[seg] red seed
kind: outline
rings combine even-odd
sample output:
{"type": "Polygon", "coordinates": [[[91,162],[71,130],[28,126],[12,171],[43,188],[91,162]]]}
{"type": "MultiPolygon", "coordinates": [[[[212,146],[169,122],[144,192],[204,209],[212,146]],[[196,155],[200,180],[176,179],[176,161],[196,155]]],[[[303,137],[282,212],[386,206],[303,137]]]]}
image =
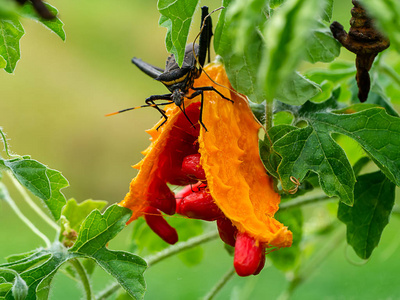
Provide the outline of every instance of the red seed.
{"type": "Polygon", "coordinates": [[[180,203],[184,197],[185,197],[194,192],[197,192],[206,188],[207,186],[207,184],[199,181],[198,183],[194,184],[188,185],[184,187],[175,195],[176,201],[176,213],[181,214],[180,209],[180,203]]]}
{"type": "Polygon", "coordinates": [[[236,272],[239,276],[248,276],[253,274],[257,271],[263,256],[264,252],[264,247],[257,243],[255,239],[244,232],[238,232],[236,240],[234,256],[234,265],[236,272]]]}
{"type": "Polygon", "coordinates": [[[154,178],[149,188],[148,199],[150,205],[156,208],[169,215],[175,214],[176,208],[176,203],[174,194],[170,189],[165,182],[158,178],[154,178]]]}
{"type": "Polygon", "coordinates": [[[210,193],[206,190],[202,190],[198,192],[192,193],[185,197],[180,201],[177,209],[179,213],[186,216],[190,218],[211,221],[215,220],[223,216],[223,213],[215,203],[210,193]]]}
{"type": "Polygon", "coordinates": [[[223,242],[233,247],[235,247],[237,229],[228,218],[224,217],[217,219],[217,225],[220,237],[223,242]]]}
{"type": "Polygon", "coordinates": [[[253,275],[257,275],[261,272],[265,265],[266,258],[264,248],[263,251],[261,255],[261,260],[257,268],[257,269],[253,274],[253,275]]]}
{"type": "Polygon", "coordinates": [[[205,180],[206,178],[205,173],[201,165],[200,164],[200,153],[190,155],[186,156],[183,160],[182,167],[182,172],[186,174],[190,177],[193,177],[199,180],[205,180]]]}
{"type": "Polygon", "coordinates": [[[144,217],[146,222],[150,228],[166,242],[170,244],[175,244],[178,240],[178,235],[176,230],[167,223],[167,222],[163,217],[159,210],[153,207],[147,207],[145,211],[144,217]]]}

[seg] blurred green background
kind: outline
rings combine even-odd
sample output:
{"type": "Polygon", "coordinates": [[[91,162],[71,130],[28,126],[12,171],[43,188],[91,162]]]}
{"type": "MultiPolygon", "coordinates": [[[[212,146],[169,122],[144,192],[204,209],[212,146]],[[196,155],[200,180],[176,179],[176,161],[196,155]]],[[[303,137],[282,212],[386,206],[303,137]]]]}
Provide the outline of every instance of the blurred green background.
{"type": "MultiPolygon", "coordinates": [[[[12,151],[19,154],[27,154],[55,169],[60,170],[70,183],[70,187],[64,190],[64,194],[80,201],[88,198],[106,200],[110,203],[119,202],[128,190],[130,180],[137,172],[130,167],[142,158],[141,152],[149,143],[145,129],[151,128],[160,116],[154,109],[144,109],[106,118],[106,113],[129,107],[143,104],[145,98],[153,94],[166,93],[165,87],[140,72],[130,61],[134,55],[155,65],[164,66],[167,55],[164,44],[166,30],[158,26],[159,15],[155,1],[126,0],[114,1],[72,1],[50,0],[59,10],[67,36],[65,43],[38,23],[23,19],[26,34],[21,41],[21,58],[13,75],[0,71],[0,84],[2,95],[0,102],[0,124],[8,136],[12,151]]],[[[352,259],[357,261],[350,248],[342,242],[310,275],[294,294],[294,299],[400,299],[400,287],[396,272],[400,267],[398,227],[400,223],[397,217],[393,217],[370,261],[363,265],[351,264],[352,259]]],[[[145,299],[195,299],[207,293],[215,283],[232,266],[232,259],[222,247],[222,242],[216,241],[206,245],[203,262],[199,265],[191,268],[185,266],[178,258],[174,257],[153,267],[146,272],[148,290],[145,299]]],[[[287,286],[286,275],[272,267],[267,267],[260,276],[245,278],[235,277],[220,293],[217,299],[276,299],[287,286]]],[[[0,258],[2,263],[5,256],[30,250],[41,246],[41,241],[22,224],[6,204],[0,202],[0,258]]],[[[81,293],[75,282],[60,272],[56,277],[51,299],[80,299],[81,293]]],[[[351,1],[335,1],[334,17],[348,28],[351,1]]],[[[49,236],[54,236],[54,232],[38,220],[24,205],[15,191],[11,191],[17,203],[26,214],[49,236]]],[[[131,225],[110,244],[111,249],[127,249],[131,225]]],[[[99,269],[92,278],[96,290],[104,288],[112,279],[99,269]]],[[[307,207],[312,223],[319,220],[319,205],[307,207]]],[[[218,7],[221,3],[214,1],[202,1],[200,5],[208,5],[212,8],[218,7]]],[[[199,27],[197,20],[192,27],[190,40],[194,39],[199,27]]],[[[327,242],[322,240],[315,247],[322,247],[327,242]]],[[[353,59],[352,54],[345,53],[344,58],[353,59]]],[[[344,226],[340,224],[342,237],[344,237],[344,226]]]]}

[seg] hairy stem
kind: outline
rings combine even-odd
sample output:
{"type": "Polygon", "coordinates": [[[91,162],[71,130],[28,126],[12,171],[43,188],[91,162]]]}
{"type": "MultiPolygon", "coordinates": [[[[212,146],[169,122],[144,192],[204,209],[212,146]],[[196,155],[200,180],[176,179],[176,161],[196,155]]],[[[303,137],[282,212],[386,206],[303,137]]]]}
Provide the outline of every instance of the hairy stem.
{"type": "Polygon", "coordinates": [[[329,197],[325,194],[320,194],[316,195],[311,194],[313,195],[305,195],[286,202],[280,204],[280,209],[287,209],[296,208],[304,205],[311,204],[315,202],[331,200],[337,200],[337,198],[335,197],[329,197]]]}
{"type": "MultiPolygon", "coordinates": [[[[149,267],[169,257],[191,248],[195,247],[203,243],[214,240],[218,237],[218,232],[213,231],[213,232],[206,233],[200,236],[197,236],[186,241],[178,243],[163,250],[154,255],[144,258],[146,261],[149,267]]],[[[119,290],[121,286],[116,282],[103,291],[98,294],[96,298],[98,300],[104,300],[106,299],[119,290]]]]}
{"type": "Polygon", "coordinates": [[[11,197],[10,197],[4,184],[0,182],[0,190],[2,190],[2,197],[10,206],[14,211],[19,218],[39,237],[45,242],[47,248],[51,248],[51,243],[49,239],[21,212],[11,197]]]}
{"type": "Polygon", "coordinates": [[[22,196],[25,201],[44,221],[58,232],[60,231],[60,227],[37,206],[29,195],[19,182],[15,179],[16,178],[7,172],[11,180],[15,186],[22,196]]]}
{"type": "Polygon", "coordinates": [[[203,299],[206,300],[210,300],[214,298],[217,294],[233,276],[235,273],[235,272],[234,268],[231,268],[228,272],[223,275],[223,276],[210,291],[206,295],[203,299]]]}
{"type": "Polygon", "coordinates": [[[5,151],[7,156],[10,157],[16,156],[18,155],[13,155],[9,153],[8,143],[7,142],[5,134],[3,132],[1,126],[0,129],[0,134],[2,138],[4,146],[4,151],[5,151]]]}
{"type": "Polygon", "coordinates": [[[190,239],[184,242],[177,243],[177,244],[169,247],[161,251],[154,255],[144,258],[147,262],[149,267],[171,256],[204,243],[216,239],[218,236],[218,232],[213,231],[190,239]]]}
{"type": "Polygon", "coordinates": [[[265,128],[267,132],[272,127],[273,111],[273,101],[266,101],[265,121],[265,128]]]}
{"type": "Polygon", "coordinates": [[[86,294],[86,299],[88,300],[92,300],[92,294],[91,287],[88,275],[86,271],[78,259],[73,259],[69,260],[69,262],[76,270],[80,278],[86,294]]]}

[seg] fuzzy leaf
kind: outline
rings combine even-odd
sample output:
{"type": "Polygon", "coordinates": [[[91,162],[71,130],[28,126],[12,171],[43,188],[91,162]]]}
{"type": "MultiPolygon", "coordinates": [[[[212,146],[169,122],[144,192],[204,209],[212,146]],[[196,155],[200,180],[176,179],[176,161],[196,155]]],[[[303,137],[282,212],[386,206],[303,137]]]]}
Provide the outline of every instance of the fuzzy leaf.
{"type": "Polygon", "coordinates": [[[66,202],[65,197],[60,191],[62,189],[68,186],[68,182],[59,171],[51,169],[36,160],[30,159],[12,159],[4,161],[5,166],[10,169],[19,182],[36,196],[43,200],[56,220],[60,218],[62,209],[66,202]]]}
{"type": "Polygon", "coordinates": [[[118,281],[130,295],[136,299],[142,299],[145,291],[145,284],[143,274],[147,265],[145,261],[139,257],[130,253],[121,251],[112,251],[105,248],[106,244],[120,232],[125,226],[131,215],[131,210],[115,205],[111,205],[102,215],[99,211],[95,210],[89,215],[81,225],[78,237],[74,245],[69,251],[73,253],[78,253],[87,257],[93,258],[102,268],[116,278],[118,281]]]}
{"type": "MultiPolygon", "coordinates": [[[[26,17],[32,19],[41,23],[48,28],[57,35],[64,41],[65,41],[66,36],[65,32],[63,28],[64,23],[57,17],[53,19],[49,20],[43,19],[45,18],[40,17],[33,7],[33,6],[30,2],[26,2],[23,7],[22,7],[20,12],[21,16],[26,17]]],[[[44,3],[51,13],[52,12],[56,17],[58,14],[58,10],[54,7],[48,3],[44,3]]]]}
{"type": "Polygon", "coordinates": [[[355,199],[353,208],[339,203],[338,217],[347,227],[347,242],[352,246],[359,257],[363,259],[368,259],[371,255],[375,247],[377,247],[383,230],[389,221],[389,217],[393,207],[395,198],[395,186],[381,171],[363,175],[357,178],[357,182],[355,186],[355,199]]]}
{"type": "Polygon", "coordinates": [[[12,74],[16,66],[17,62],[20,58],[20,49],[19,43],[21,38],[24,34],[24,30],[20,21],[16,18],[11,17],[8,19],[0,19],[0,56],[7,62],[7,66],[5,67],[5,71],[12,74]]]}
{"type": "Polygon", "coordinates": [[[0,68],[5,68],[7,64],[7,62],[1,55],[0,57],[0,68]]]}
{"type": "Polygon", "coordinates": [[[158,9],[161,15],[159,25],[167,28],[166,43],[167,51],[174,54],[177,62],[179,66],[182,66],[187,39],[193,15],[198,4],[198,0],[184,0],[180,1],[172,0],[158,0],[158,9]]]}
{"type": "Polygon", "coordinates": [[[397,51],[400,51],[400,34],[399,30],[400,26],[400,2],[397,0],[382,0],[378,1],[374,0],[363,0],[359,2],[362,2],[365,6],[367,11],[376,21],[378,26],[382,31],[385,35],[389,37],[391,44],[397,51]]]}
{"type": "Polygon", "coordinates": [[[321,62],[330,62],[340,55],[340,49],[341,45],[333,36],[328,26],[322,22],[318,22],[312,30],[311,36],[307,41],[306,48],[306,52],[305,59],[312,63],[321,62]]]}
{"type": "Polygon", "coordinates": [[[260,82],[267,96],[267,101],[272,101],[280,84],[284,82],[294,72],[304,53],[305,49],[306,43],[316,22],[316,18],[322,10],[325,1],[313,0],[306,1],[300,0],[289,0],[282,5],[273,15],[267,23],[263,35],[266,42],[259,71],[260,82]]]}
{"type": "Polygon", "coordinates": [[[284,83],[280,85],[276,91],[275,99],[287,104],[296,105],[301,105],[315,96],[321,92],[321,89],[318,84],[307,79],[299,73],[296,72],[286,79],[284,83]]]}
{"type": "MultiPolygon", "coordinates": [[[[354,105],[336,113],[324,112],[325,108],[329,110],[329,101],[319,104],[313,104],[308,102],[300,108],[294,107],[298,118],[307,121],[308,126],[303,128],[284,125],[273,127],[268,134],[273,144],[263,155],[264,164],[270,173],[281,180],[283,189],[287,191],[294,188],[294,184],[290,179],[291,175],[302,182],[310,170],[318,174],[321,187],[328,196],[338,196],[344,204],[352,205],[354,197],[353,193],[355,181],[355,175],[343,149],[331,138],[332,133],[339,133],[347,136],[358,142],[374,161],[389,178],[398,185],[400,185],[400,153],[397,149],[400,145],[400,118],[388,115],[384,109],[369,105],[354,105]]],[[[262,151],[269,147],[268,142],[263,144],[262,151]]]]}
{"type": "Polygon", "coordinates": [[[62,211],[62,215],[69,221],[69,226],[76,231],[80,230],[79,229],[81,224],[90,213],[94,210],[101,210],[107,205],[107,201],[100,201],[88,199],[78,204],[75,199],[72,198],[68,200],[66,205],[62,211]]]}

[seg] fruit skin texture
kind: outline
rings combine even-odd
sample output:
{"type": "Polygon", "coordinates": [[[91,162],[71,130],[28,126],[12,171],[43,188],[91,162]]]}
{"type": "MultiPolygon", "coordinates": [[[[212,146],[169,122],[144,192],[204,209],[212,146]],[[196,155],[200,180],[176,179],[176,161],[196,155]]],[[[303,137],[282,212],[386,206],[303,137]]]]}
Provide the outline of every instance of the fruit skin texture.
{"type": "MultiPolygon", "coordinates": [[[[234,256],[234,266],[236,273],[240,276],[248,276],[254,274],[258,271],[257,275],[261,270],[258,270],[260,265],[262,262],[263,255],[265,258],[264,251],[264,247],[253,238],[246,233],[238,233],[236,240],[234,256]]],[[[261,269],[262,269],[264,264],[262,264],[261,269]]]]}
{"type": "MultiPolygon", "coordinates": [[[[200,128],[199,143],[200,162],[205,172],[209,190],[213,198],[226,217],[230,219],[239,232],[245,232],[260,242],[269,246],[282,247],[289,247],[292,242],[292,233],[282,224],[273,218],[278,208],[280,200],[280,195],[274,191],[272,179],[266,173],[258,152],[258,133],[260,126],[253,116],[246,99],[241,97],[225,88],[218,87],[206,77],[202,76],[196,82],[196,86],[213,86],[235,103],[222,99],[218,94],[211,92],[205,92],[204,100],[203,121],[209,131],[207,133],[204,128],[200,128]]],[[[223,67],[218,64],[213,64],[206,67],[206,72],[218,83],[231,88],[229,81],[223,67]]]]}

